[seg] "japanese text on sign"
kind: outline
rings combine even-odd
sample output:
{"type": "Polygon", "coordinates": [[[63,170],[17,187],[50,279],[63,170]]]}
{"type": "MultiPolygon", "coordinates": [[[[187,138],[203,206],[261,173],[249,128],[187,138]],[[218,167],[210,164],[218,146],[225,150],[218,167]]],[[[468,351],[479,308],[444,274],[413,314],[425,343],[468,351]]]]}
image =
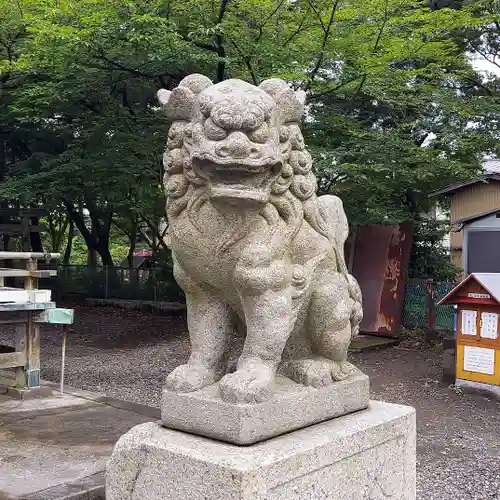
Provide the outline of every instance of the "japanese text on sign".
{"type": "Polygon", "coordinates": [[[465,371],[481,373],[490,375],[494,375],[495,357],[495,350],[477,347],[468,346],[464,346],[464,361],[463,365],[465,371]]]}
{"type": "Polygon", "coordinates": [[[486,312],[481,312],[481,330],[480,334],[482,338],[495,340],[498,336],[498,314],[494,313],[486,312]]]}
{"type": "Polygon", "coordinates": [[[477,319],[477,311],[463,310],[462,313],[462,320],[461,333],[464,335],[477,335],[477,325],[476,327],[477,319]]]}
{"type": "Polygon", "coordinates": [[[489,299],[491,298],[490,294],[484,293],[468,293],[468,295],[466,295],[470,298],[481,299],[489,299]]]}

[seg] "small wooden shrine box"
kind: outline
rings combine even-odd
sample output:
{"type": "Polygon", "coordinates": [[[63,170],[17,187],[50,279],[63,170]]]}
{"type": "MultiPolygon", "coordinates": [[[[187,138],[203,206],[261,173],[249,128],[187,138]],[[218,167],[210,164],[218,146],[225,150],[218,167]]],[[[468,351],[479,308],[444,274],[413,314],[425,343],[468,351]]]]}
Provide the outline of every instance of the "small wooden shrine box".
{"type": "Polygon", "coordinates": [[[476,273],[470,275],[438,303],[442,305],[457,305],[457,329],[456,333],[457,343],[457,363],[456,378],[491,385],[500,386],[500,337],[499,333],[500,295],[500,273],[476,273]]]}

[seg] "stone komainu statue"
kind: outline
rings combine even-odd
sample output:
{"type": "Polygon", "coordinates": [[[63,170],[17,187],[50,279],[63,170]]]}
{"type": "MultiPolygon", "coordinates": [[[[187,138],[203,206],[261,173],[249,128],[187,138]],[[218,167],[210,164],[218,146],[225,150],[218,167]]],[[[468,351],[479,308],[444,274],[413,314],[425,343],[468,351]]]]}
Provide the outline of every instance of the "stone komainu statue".
{"type": "Polygon", "coordinates": [[[312,158],[306,149],[299,125],[304,111],[304,93],[296,93],[282,80],[270,78],[257,87],[233,78],[214,85],[206,76],[194,74],[187,77],[171,92],[161,89],[158,95],[163,110],[172,122],[164,158],[169,230],[167,238],[173,252],[175,277],[186,294],[189,331],[192,349],[188,363],[178,367],[167,377],[167,389],[180,392],[190,392],[219,381],[221,396],[229,402],[260,402],[272,395],[277,370],[299,383],[319,387],[347,378],[356,369],[346,361],[348,346],[358,331],[362,317],[361,292],[355,280],[346,270],[343,249],[348,233],[348,225],[341,200],[333,195],[316,196],[316,180],[312,170],[312,158]],[[246,340],[235,371],[228,373],[227,354],[230,338],[238,323],[245,326],[246,340]]]}

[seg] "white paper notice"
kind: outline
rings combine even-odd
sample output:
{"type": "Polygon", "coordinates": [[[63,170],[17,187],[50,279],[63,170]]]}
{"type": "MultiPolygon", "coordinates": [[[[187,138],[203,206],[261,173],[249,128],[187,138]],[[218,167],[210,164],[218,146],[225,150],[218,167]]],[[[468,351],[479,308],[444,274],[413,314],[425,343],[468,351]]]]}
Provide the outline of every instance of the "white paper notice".
{"type": "Polygon", "coordinates": [[[462,310],[462,320],[461,333],[464,335],[477,335],[477,311],[462,310]]]}
{"type": "Polygon", "coordinates": [[[482,338],[491,339],[497,339],[498,335],[498,314],[494,313],[483,312],[481,315],[481,330],[480,334],[482,338]]]}
{"type": "Polygon", "coordinates": [[[494,375],[495,357],[495,350],[477,347],[468,346],[464,346],[464,370],[467,371],[481,373],[490,375],[494,375]]]}

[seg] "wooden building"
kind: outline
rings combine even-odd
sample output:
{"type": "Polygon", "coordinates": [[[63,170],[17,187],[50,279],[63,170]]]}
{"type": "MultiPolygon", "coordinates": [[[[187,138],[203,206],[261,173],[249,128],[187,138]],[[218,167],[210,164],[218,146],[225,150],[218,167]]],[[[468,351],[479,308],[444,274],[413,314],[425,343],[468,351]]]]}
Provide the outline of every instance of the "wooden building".
{"type": "Polygon", "coordinates": [[[495,387],[494,392],[500,393],[500,338],[499,325],[500,303],[500,273],[475,273],[470,275],[440,301],[439,305],[456,305],[457,309],[456,334],[457,349],[456,362],[456,377],[458,383],[469,382],[495,387]]]}
{"type": "Polygon", "coordinates": [[[489,160],[484,163],[484,174],[476,179],[447,186],[435,192],[430,196],[447,196],[451,198],[451,215],[452,231],[450,237],[450,251],[452,263],[464,269],[466,273],[477,272],[500,272],[500,252],[494,255],[490,255],[485,252],[488,247],[495,246],[500,249],[500,217],[496,219],[496,215],[500,210],[500,160],[489,160]],[[474,233],[471,238],[466,238],[467,227],[474,233]],[[475,265],[482,261],[480,268],[475,265]]]}
{"type": "Polygon", "coordinates": [[[462,261],[461,266],[464,270],[465,274],[476,273],[500,273],[500,206],[487,212],[461,219],[456,222],[457,229],[463,234],[462,245],[462,261]]]}

